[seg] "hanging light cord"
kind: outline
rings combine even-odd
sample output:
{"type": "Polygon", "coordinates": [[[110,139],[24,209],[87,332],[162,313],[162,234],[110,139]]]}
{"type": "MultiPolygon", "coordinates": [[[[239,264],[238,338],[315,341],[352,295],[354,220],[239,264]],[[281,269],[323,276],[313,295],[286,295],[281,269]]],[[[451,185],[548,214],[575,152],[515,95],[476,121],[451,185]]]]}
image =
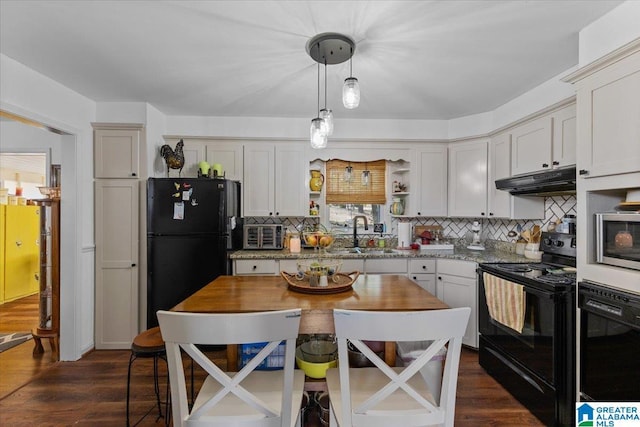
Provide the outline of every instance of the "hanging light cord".
{"type": "MultiPolygon", "coordinates": [[[[317,83],[318,91],[318,96],[317,106],[318,116],[316,117],[320,117],[320,79],[319,62],[317,62],[317,73],[318,79],[317,83]]],[[[318,42],[318,50],[320,50],[320,45],[318,42]]]]}
{"type": "Polygon", "coordinates": [[[324,79],[324,108],[326,111],[327,107],[327,83],[327,69],[326,58],[325,56],[324,67],[325,74],[324,79]]]}
{"type": "Polygon", "coordinates": [[[352,59],[353,51],[353,47],[351,47],[350,50],[350,56],[349,60],[350,64],[350,79],[352,76],[352,59]]]}

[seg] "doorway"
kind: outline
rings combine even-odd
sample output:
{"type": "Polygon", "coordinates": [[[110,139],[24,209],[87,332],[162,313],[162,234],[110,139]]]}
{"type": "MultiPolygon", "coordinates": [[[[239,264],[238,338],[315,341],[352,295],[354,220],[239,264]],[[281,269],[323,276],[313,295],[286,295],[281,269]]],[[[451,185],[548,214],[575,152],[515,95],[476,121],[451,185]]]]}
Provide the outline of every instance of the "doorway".
{"type": "MultiPolygon", "coordinates": [[[[41,189],[59,183],[61,178],[62,146],[62,133],[28,120],[21,120],[9,113],[0,111],[0,180],[0,187],[7,189],[8,194],[29,200],[46,198],[41,189]]],[[[38,285],[33,293],[31,288],[24,295],[20,293],[17,297],[5,298],[0,308],[0,332],[29,332],[39,325],[39,302],[38,285]]],[[[19,370],[24,363],[24,367],[33,370],[33,365],[43,365],[42,361],[32,360],[31,353],[34,344],[34,340],[29,340],[17,347],[28,347],[18,350],[28,357],[13,357],[3,354],[2,358],[10,363],[3,365],[3,370],[19,370]]],[[[39,220],[34,224],[20,225],[27,228],[36,227],[35,235],[39,238],[39,220]]],[[[51,360],[52,350],[45,345],[45,353],[42,359],[51,360]]],[[[5,257],[0,261],[6,263],[5,257]]],[[[14,350],[9,348],[5,353],[14,350]]],[[[3,265],[4,272],[7,266],[3,265]]]]}

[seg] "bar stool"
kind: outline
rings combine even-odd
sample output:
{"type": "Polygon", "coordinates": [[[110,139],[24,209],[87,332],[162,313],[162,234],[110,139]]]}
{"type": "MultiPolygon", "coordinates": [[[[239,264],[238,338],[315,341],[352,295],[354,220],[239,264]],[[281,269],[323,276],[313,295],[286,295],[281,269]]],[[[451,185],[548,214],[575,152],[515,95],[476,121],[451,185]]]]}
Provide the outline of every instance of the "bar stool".
{"type": "MultiPolygon", "coordinates": [[[[166,361],[166,351],[159,327],[154,327],[141,333],[134,338],[131,348],[131,354],[128,368],[126,412],[127,426],[130,426],[129,417],[130,384],[131,380],[131,371],[133,363],[137,358],[153,358],[154,370],[154,389],[156,396],[158,411],[158,419],[163,418],[160,399],[158,372],[158,360],[162,359],[166,361]]],[[[167,389],[165,406],[168,413],[169,401],[169,374],[167,368],[167,389]]],[[[169,420],[167,416],[166,421],[167,426],[169,420]]]]}

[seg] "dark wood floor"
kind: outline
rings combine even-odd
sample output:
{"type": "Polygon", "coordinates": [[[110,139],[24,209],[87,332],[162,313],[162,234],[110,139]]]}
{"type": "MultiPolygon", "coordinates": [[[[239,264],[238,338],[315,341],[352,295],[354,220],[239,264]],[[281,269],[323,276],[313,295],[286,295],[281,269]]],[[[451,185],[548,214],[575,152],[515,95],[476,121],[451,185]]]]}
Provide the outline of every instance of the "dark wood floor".
{"type": "MultiPolygon", "coordinates": [[[[0,381],[2,385],[0,392],[0,426],[33,426],[86,425],[122,426],[126,424],[125,410],[127,369],[130,352],[125,350],[92,351],[77,362],[48,362],[48,353],[39,358],[32,357],[33,341],[0,353],[0,381]]],[[[484,371],[478,364],[477,352],[464,348],[461,359],[456,408],[456,426],[502,426],[506,427],[543,425],[484,371]]],[[[151,359],[139,359],[135,362],[132,383],[131,416],[132,424],[143,417],[138,426],[164,425],[164,419],[156,420],[155,397],[153,390],[153,372],[151,359]]],[[[164,396],[166,372],[165,364],[161,362],[162,391],[164,396]]],[[[0,323],[8,308],[0,305],[0,323]]],[[[224,363],[224,352],[219,352],[220,364],[224,363]]],[[[310,420],[308,427],[320,425],[310,420]]]]}

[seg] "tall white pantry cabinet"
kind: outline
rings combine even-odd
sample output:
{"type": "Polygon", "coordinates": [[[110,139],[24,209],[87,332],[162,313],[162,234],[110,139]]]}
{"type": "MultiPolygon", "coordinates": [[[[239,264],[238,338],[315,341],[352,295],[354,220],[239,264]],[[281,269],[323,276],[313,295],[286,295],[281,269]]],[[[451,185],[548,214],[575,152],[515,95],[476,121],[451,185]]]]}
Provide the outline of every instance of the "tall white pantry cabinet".
{"type": "Polygon", "coordinates": [[[95,264],[96,283],[95,294],[95,349],[124,349],[129,348],[134,337],[138,334],[139,316],[139,281],[140,267],[139,263],[140,235],[140,192],[141,178],[139,157],[143,147],[145,135],[143,125],[135,124],[120,124],[94,123],[95,217],[95,243],[96,247],[95,264]]]}

